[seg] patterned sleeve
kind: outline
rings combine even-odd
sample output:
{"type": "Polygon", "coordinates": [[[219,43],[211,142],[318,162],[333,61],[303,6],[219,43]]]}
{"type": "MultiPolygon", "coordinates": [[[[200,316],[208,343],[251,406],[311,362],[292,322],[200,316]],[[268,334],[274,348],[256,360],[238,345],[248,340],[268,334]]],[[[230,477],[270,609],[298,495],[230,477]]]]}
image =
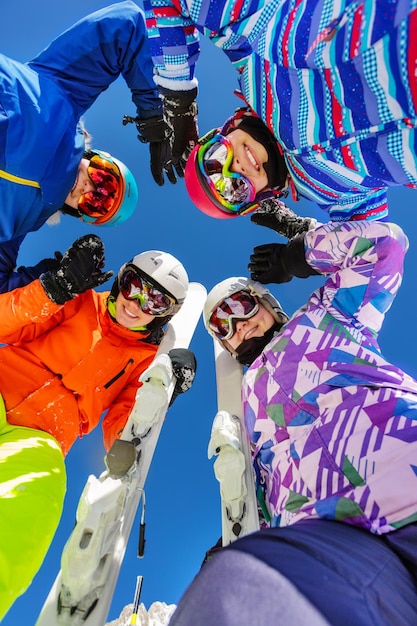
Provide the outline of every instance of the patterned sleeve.
{"type": "Polygon", "coordinates": [[[199,56],[199,34],[190,16],[185,0],[144,0],[145,17],[152,58],[155,68],[155,82],[160,86],[175,90],[188,90],[197,86],[197,80],[194,76],[195,66],[199,56]]]}
{"type": "Polygon", "coordinates": [[[343,319],[347,317],[376,332],[380,330],[385,314],[389,310],[402,282],[404,257],[408,247],[408,239],[400,227],[392,223],[373,221],[355,221],[339,223],[330,222],[306,233],[306,261],[319,272],[328,276],[321,293],[322,303],[334,317],[343,319]]]}

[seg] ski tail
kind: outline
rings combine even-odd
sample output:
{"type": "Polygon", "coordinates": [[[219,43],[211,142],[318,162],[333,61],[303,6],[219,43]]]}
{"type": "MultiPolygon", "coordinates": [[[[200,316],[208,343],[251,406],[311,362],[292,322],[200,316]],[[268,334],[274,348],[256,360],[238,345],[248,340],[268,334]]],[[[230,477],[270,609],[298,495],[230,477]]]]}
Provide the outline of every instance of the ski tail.
{"type": "MultiPolygon", "coordinates": [[[[190,283],[186,299],[180,310],[168,324],[166,332],[153,362],[140,378],[142,385],[137,392],[135,404],[130,414],[120,439],[116,440],[106,457],[106,468],[98,478],[92,475],[88,479],[78,504],[76,516],[76,524],[64,548],[61,559],[61,569],[50,591],[35,626],[103,626],[107,617],[132,527],[140,501],[144,498],[144,485],[175,385],[175,378],[168,353],[173,348],[188,348],[203,308],[206,297],[205,287],[198,283],[190,283]]],[[[140,527],[144,530],[144,520],[140,527]]]]}
{"type": "Polygon", "coordinates": [[[208,450],[209,458],[217,456],[214,466],[215,475],[220,484],[220,488],[222,519],[222,546],[227,545],[238,538],[259,529],[259,518],[250,445],[243,417],[241,397],[241,389],[243,377],[243,367],[225,350],[214,339],[218,410],[214,420],[208,450]]]}

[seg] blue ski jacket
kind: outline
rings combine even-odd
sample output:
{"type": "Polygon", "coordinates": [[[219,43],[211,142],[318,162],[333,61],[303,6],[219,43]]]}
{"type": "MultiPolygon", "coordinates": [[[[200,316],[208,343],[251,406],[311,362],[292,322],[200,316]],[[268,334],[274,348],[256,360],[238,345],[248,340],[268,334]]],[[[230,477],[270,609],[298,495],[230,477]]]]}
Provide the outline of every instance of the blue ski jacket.
{"type": "Polygon", "coordinates": [[[27,233],[39,229],[52,214],[61,208],[68,193],[75,182],[78,166],[85,150],[85,140],[80,118],[119,75],[123,76],[130,90],[139,117],[148,118],[160,115],[161,103],[153,77],[153,70],[143,13],[132,1],[117,3],[86,16],[59,36],[34,59],[27,63],[20,63],[0,54],[0,292],[25,284],[45,270],[41,264],[28,273],[21,272],[11,275],[2,274],[2,257],[7,256],[5,266],[10,267],[10,257],[16,258],[20,243],[27,233]]]}

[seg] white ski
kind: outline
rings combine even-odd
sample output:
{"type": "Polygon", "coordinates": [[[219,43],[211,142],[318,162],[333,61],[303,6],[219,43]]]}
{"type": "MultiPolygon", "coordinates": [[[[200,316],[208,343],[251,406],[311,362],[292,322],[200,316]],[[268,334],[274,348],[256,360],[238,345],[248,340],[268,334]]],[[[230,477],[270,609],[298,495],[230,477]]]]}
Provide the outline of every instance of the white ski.
{"type": "Polygon", "coordinates": [[[254,477],[249,441],[243,419],[241,396],[241,389],[243,374],[243,367],[214,339],[217,390],[218,410],[214,420],[208,450],[208,458],[218,455],[214,465],[215,475],[220,484],[222,519],[222,546],[227,545],[238,538],[259,529],[259,520],[254,477]]]}
{"type": "Polygon", "coordinates": [[[168,352],[173,348],[188,348],[206,299],[206,288],[198,283],[190,283],[186,299],[180,310],[169,323],[164,337],[153,362],[140,378],[143,385],[138,389],[135,405],[129,417],[120,440],[116,441],[106,457],[106,469],[98,478],[90,474],[80,499],[77,510],[75,527],[64,548],[61,559],[61,569],[47,598],[35,626],[103,626],[106,620],[131,530],[141,498],[144,498],[144,485],[161,429],[175,385],[175,381],[168,352]]]}

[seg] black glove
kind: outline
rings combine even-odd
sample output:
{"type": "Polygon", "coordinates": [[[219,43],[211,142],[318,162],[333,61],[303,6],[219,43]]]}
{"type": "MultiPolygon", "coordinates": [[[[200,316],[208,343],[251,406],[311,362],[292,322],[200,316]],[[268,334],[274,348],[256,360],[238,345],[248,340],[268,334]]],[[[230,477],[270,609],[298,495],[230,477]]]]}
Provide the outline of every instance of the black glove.
{"type": "Polygon", "coordinates": [[[113,271],[101,272],[105,262],[103,242],[97,235],[86,235],[76,240],[63,256],[59,263],[59,268],[41,274],[40,281],[48,297],[57,304],[63,304],[67,301],[73,299],[75,295],[82,293],[105,282],[113,275],[113,271]]]}
{"type": "Polygon", "coordinates": [[[187,91],[174,91],[159,87],[159,89],[163,102],[164,114],[165,120],[172,132],[171,142],[172,152],[172,162],[177,174],[180,178],[184,177],[185,164],[192,150],[198,142],[197,109],[197,104],[195,100],[197,96],[197,87],[187,91]]]}
{"type": "Polygon", "coordinates": [[[258,281],[264,284],[271,283],[282,283],[289,282],[293,276],[305,278],[319,273],[308,264],[305,258],[305,249],[304,245],[305,233],[298,234],[286,244],[266,244],[255,247],[253,253],[250,257],[250,261],[248,268],[251,274],[251,279],[258,281]]]}
{"type": "Polygon", "coordinates": [[[177,181],[173,168],[171,154],[171,144],[170,139],[172,132],[169,128],[164,120],[162,113],[161,115],[147,119],[142,119],[125,115],[123,119],[123,125],[130,123],[135,123],[138,131],[138,139],[143,143],[149,143],[150,161],[150,167],[152,175],[156,183],[160,186],[164,186],[164,171],[170,183],[175,184],[177,181]]]}
{"type": "Polygon", "coordinates": [[[59,269],[61,260],[63,255],[58,251],[56,251],[53,258],[46,258],[39,261],[36,265],[31,267],[21,266],[17,267],[16,271],[22,274],[29,273],[33,274],[32,280],[40,275],[40,274],[50,270],[59,269]]]}
{"type": "Polygon", "coordinates": [[[317,221],[313,218],[305,218],[298,216],[283,202],[275,198],[267,198],[259,203],[257,210],[251,216],[251,221],[256,224],[270,228],[283,236],[289,239],[300,233],[310,230],[317,225],[317,221]]]}
{"type": "Polygon", "coordinates": [[[196,373],[197,365],[194,353],[190,349],[178,348],[169,351],[168,356],[170,357],[174,374],[176,378],[176,382],[172,398],[170,404],[171,405],[179,394],[181,394],[189,390],[193,383],[196,373]]]}

